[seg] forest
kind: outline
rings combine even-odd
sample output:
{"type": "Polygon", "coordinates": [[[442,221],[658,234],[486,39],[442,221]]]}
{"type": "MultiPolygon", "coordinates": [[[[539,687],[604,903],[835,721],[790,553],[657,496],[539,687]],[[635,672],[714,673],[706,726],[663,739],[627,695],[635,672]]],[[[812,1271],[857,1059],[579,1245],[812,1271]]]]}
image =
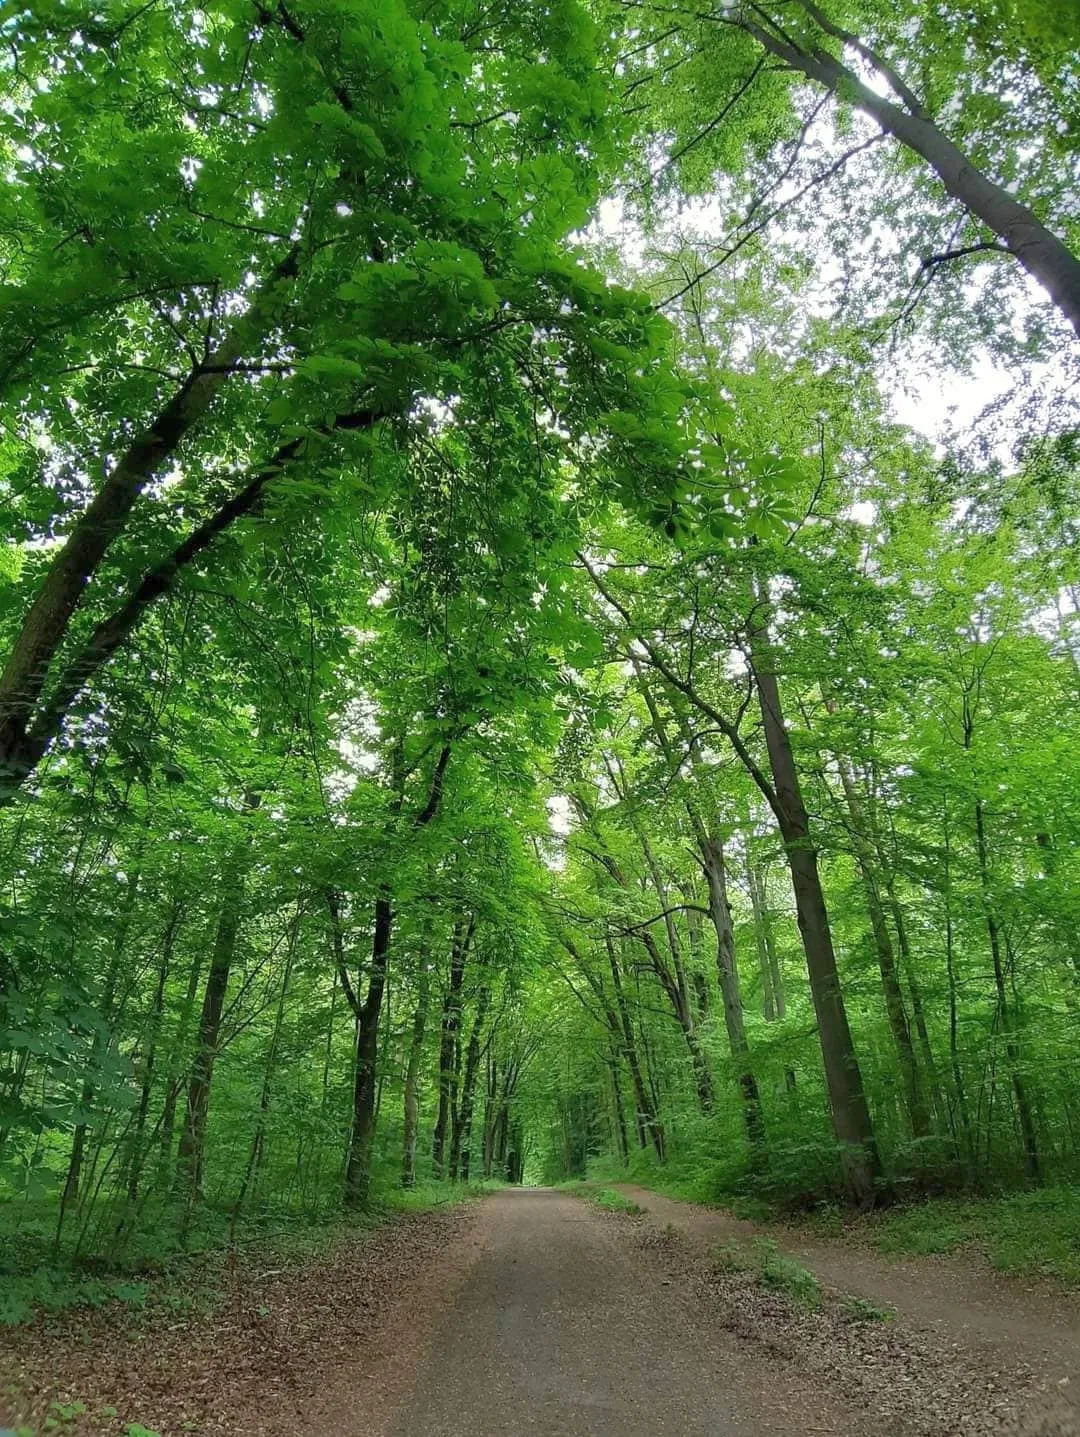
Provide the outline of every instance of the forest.
{"type": "Polygon", "coordinates": [[[0,1181],[4,1319],[14,1321],[74,1272],[101,1276],[247,1235],[428,1202],[477,1183],[552,1184],[593,1176],[789,1212],[1067,1187],[1080,1176],[1080,204],[1080,13],[1075,0],[533,0],[11,0],[1,5],[0,389],[0,1181]]]}

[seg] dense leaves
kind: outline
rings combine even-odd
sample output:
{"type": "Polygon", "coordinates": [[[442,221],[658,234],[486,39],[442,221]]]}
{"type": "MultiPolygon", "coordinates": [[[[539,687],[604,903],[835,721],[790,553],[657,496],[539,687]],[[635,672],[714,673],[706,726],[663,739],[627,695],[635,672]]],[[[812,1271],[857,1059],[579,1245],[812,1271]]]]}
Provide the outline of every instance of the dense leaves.
{"type": "Polygon", "coordinates": [[[1069,394],[1075,269],[1075,58],[1070,29],[1025,6],[729,5],[709,15],[666,6],[333,0],[162,5],[52,3],[3,10],[0,560],[0,1170],[21,1281],[46,1259],[146,1266],[250,1223],[369,1205],[397,1184],[566,1176],[600,1164],[791,1200],[1036,1181],[1075,1171],[1079,775],[1076,771],[1078,442],[1069,394]],[[898,368],[930,366],[934,391],[1003,360],[1022,361],[1011,397],[945,446],[897,424],[891,406],[898,368]]]}

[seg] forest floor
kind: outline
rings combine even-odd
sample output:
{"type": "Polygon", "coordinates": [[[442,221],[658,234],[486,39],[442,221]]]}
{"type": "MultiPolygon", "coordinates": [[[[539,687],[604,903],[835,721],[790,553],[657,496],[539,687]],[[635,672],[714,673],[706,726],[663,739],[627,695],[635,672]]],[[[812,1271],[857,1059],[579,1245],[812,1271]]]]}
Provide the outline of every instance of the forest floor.
{"type": "Polygon", "coordinates": [[[889,1260],[838,1241],[806,1243],[797,1232],[768,1232],[821,1279],[821,1293],[760,1239],[764,1231],[720,1213],[626,1188],[645,1212],[611,1211],[563,1192],[528,1189],[502,1191],[473,1203],[398,1219],[372,1232],[341,1236],[324,1251],[265,1271],[257,1264],[237,1265],[215,1307],[183,1313],[110,1308],[39,1319],[0,1338],[0,1420],[41,1432],[281,1437],[517,1437],[523,1433],[577,1437],[777,1437],[781,1434],[900,1437],[1080,1434],[1071,1388],[1080,1388],[1080,1305],[1037,1284],[996,1275],[963,1257],[889,1260]]]}

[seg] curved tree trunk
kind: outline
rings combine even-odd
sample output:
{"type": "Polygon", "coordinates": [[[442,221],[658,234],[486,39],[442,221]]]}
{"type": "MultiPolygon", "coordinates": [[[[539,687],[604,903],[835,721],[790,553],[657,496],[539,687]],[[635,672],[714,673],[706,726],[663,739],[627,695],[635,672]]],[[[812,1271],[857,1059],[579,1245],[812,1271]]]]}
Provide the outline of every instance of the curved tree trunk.
{"type": "Polygon", "coordinates": [[[735,21],[770,52],[798,72],[834,92],[875,120],[883,130],[927,163],[949,193],[980,221],[1042,286],[1080,337],[1080,261],[1060,238],[1038,220],[1033,211],[981,171],[964,151],[946,136],[921,102],[889,64],[852,34],[831,23],[815,4],[803,0],[803,7],[826,33],[855,49],[902,103],[890,100],[862,80],[856,72],[818,45],[806,49],[778,25],[772,30],[757,20],[766,18],[758,5],[735,21]]]}

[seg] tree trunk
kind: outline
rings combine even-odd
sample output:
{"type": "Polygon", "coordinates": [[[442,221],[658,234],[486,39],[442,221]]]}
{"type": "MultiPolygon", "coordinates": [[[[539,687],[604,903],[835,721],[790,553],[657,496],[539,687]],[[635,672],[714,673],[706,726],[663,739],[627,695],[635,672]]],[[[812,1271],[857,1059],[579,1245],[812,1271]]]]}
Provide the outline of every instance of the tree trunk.
{"type": "Polygon", "coordinates": [[[909,1121],[914,1138],[928,1136],[931,1127],[923,1086],[906,1011],[870,837],[851,769],[845,757],[837,755],[837,762],[850,822],[849,829],[862,883],[885,1000],[886,1012],[901,1071],[909,1121]]]}
{"type": "Polygon", "coordinates": [[[181,1131],[174,1190],[189,1203],[202,1197],[205,1162],[205,1132],[213,1073],[217,1055],[222,1011],[241,923],[244,881],[239,862],[234,860],[232,873],[226,877],[223,896],[200,1017],[196,1051],[188,1085],[184,1122],[181,1131]]]}
{"type": "Polygon", "coordinates": [[[773,797],[790,870],[799,927],[805,953],[811,994],[817,1020],[833,1123],[851,1196],[860,1203],[871,1202],[882,1168],[839,980],[825,899],[807,813],[781,702],[768,631],[768,604],[758,594],[757,613],[750,626],[750,663],[758,696],[773,783],[773,797]]]}
{"type": "Polygon", "coordinates": [[[615,1001],[623,1036],[623,1048],[631,1073],[635,1097],[635,1115],[639,1144],[643,1149],[651,1140],[659,1161],[663,1162],[665,1154],[664,1132],[646,1088],[637,1048],[635,1035],[623,987],[621,971],[611,938],[604,935],[615,996],[615,1001]]]}
{"type": "Polygon", "coordinates": [[[710,917],[716,932],[718,980],[723,1003],[726,1032],[742,1100],[743,1114],[748,1143],[752,1159],[761,1155],[765,1142],[765,1132],[759,1092],[751,1064],[750,1050],[745,1030],[732,924],[727,892],[724,851],[720,840],[701,827],[697,837],[701,864],[708,888],[710,917]]]}
{"type": "Polygon", "coordinates": [[[470,917],[467,924],[462,921],[455,925],[447,990],[444,996],[440,1040],[438,1083],[438,1114],[433,1136],[433,1170],[437,1180],[446,1176],[447,1139],[452,1137],[457,1085],[457,1071],[456,1058],[461,1018],[462,990],[465,968],[475,926],[475,917],[470,917]]]}
{"type": "Polygon", "coordinates": [[[613,1045],[612,1055],[607,1064],[611,1079],[613,1112],[615,1123],[615,1131],[620,1161],[624,1168],[629,1163],[629,1144],[625,1116],[624,1103],[620,1073],[620,1063],[619,1046],[616,1041],[613,1045]]]}
{"type": "Polygon", "coordinates": [[[164,991],[171,963],[173,948],[183,913],[182,905],[177,901],[166,925],[150,1013],[140,1086],[140,1094],[130,1141],[125,1186],[129,1203],[136,1203],[144,1156],[144,1135],[153,1086],[157,1048],[164,1008],[164,991]]]}
{"type": "MultiPolygon", "coordinates": [[[[140,839],[139,856],[127,887],[109,962],[99,1010],[99,1023],[94,1031],[89,1060],[90,1076],[84,1079],[81,1092],[81,1107],[88,1108],[94,1100],[94,1072],[112,1042],[111,1026],[117,985],[140,880],[142,841],[140,839]]],[[[78,1199],[89,1126],[84,1120],[76,1126],[73,1136],[72,1148],[59,1210],[58,1236],[68,1207],[78,1199]]]]}
{"type": "MultiPolygon", "coordinates": [[[[685,806],[694,833],[708,894],[708,906],[717,941],[717,969],[729,1047],[742,1099],[744,1121],[751,1155],[757,1157],[763,1150],[765,1135],[759,1092],[750,1059],[749,1043],[746,1037],[733,930],[727,892],[725,860],[722,842],[716,834],[715,814],[711,825],[707,824],[694,800],[687,796],[685,806]]],[[[664,721],[651,692],[637,665],[635,671],[649,712],[654,736],[674,773],[675,764],[664,721]]],[[[684,711],[677,715],[684,738],[688,739],[695,772],[699,768],[700,756],[684,711]]]]}
{"type": "MultiPolygon", "coordinates": [[[[367,993],[362,1006],[351,1000],[357,1018],[353,1094],[353,1118],[345,1175],[345,1201],[347,1206],[366,1207],[370,1191],[372,1151],[376,1124],[377,1066],[379,1025],[386,988],[394,912],[391,892],[384,886],[376,900],[371,964],[367,993]]],[[[451,755],[451,744],[444,744],[434,767],[426,805],[411,819],[414,832],[430,823],[440,809],[447,770],[451,755]]],[[[400,741],[393,746],[391,766],[396,796],[391,808],[392,817],[397,819],[404,800],[403,747],[400,741]]]]}
{"type": "Polygon", "coordinates": [[[160,1154],[157,1165],[156,1187],[167,1190],[174,1178],[172,1155],[177,1100],[183,1087],[184,1057],[187,1047],[188,1035],[202,973],[203,951],[198,949],[189,970],[187,986],[178,1021],[177,1031],[168,1067],[164,1103],[160,1124],[160,1154]]]}
{"type": "Polygon", "coordinates": [[[772,929],[771,916],[768,907],[767,883],[763,874],[755,868],[748,850],[746,860],[746,872],[751,903],[757,950],[766,994],[764,1017],[769,1022],[773,1017],[782,1021],[786,1015],[786,996],[772,929]],[[769,1012],[769,997],[773,1006],[769,1012]]]}
{"type": "Polygon", "coordinates": [[[416,1148],[419,1110],[419,1081],[430,994],[430,976],[428,962],[426,932],[421,944],[418,966],[418,992],[404,1086],[403,1108],[404,1112],[403,1139],[402,1187],[411,1189],[415,1183],[416,1148]]]}
{"type": "Polygon", "coordinates": [[[800,73],[838,94],[877,121],[883,130],[925,161],[937,175],[947,192],[993,233],[1047,292],[1080,337],[1080,262],[1067,246],[1003,186],[987,177],[960,148],[944,134],[921,103],[893,71],[854,37],[827,22],[816,8],[803,4],[828,33],[854,46],[905,103],[897,105],[859,78],[856,72],[818,46],[807,52],[785,35],[775,34],[748,18],[738,22],[768,50],[800,73]]]}
{"type": "Polygon", "coordinates": [[[236,1226],[249,1191],[253,1185],[257,1188],[263,1153],[273,1083],[278,1063],[285,1009],[299,935],[301,916],[297,911],[292,928],[271,1038],[265,1061],[255,1128],[247,1162],[230,1220],[230,1244],[234,1243],[236,1226]]]}
{"type": "Polygon", "coordinates": [[[974,1173],[977,1166],[977,1139],[973,1132],[969,1116],[965,1082],[959,1053],[958,1032],[958,1001],[955,963],[951,876],[951,837],[948,804],[943,805],[942,824],[942,854],[943,899],[945,914],[945,951],[949,1014],[949,1039],[950,1061],[961,1127],[964,1137],[965,1154],[970,1172],[974,1173]]]}
{"type": "Polygon", "coordinates": [[[1040,1164],[1035,1123],[1025,1083],[1020,1071],[1019,1049],[1015,1037],[1011,1008],[1008,1002],[1004,965],[1002,960],[1000,931],[995,910],[990,874],[983,801],[977,797],[975,804],[976,843],[981,887],[998,1003],[998,1012],[1002,1031],[1005,1036],[1006,1057],[1015,1098],[1021,1133],[1025,1170],[1030,1181],[1039,1182],[1040,1164]]]}
{"type": "Polygon", "coordinates": [[[490,988],[485,985],[480,992],[468,1045],[458,1113],[454,1121],[450,1152],[449,1173],[451,1180],[469,1180],[471,1138],[476,1082],[479,1070],[480,1038],[490,1000],[490,988]]]}
{"type": "Polygon", "coordinates": [[[345,1201],[348,1206],[366,1206],[370,1190],[371,1154],[374,1135],[377,1070],[378,1032],[387,977],[389,953],[393,924],[393,909],[389,894],[384,891],[376,900],[371,965],[367,994],[357,1016],[356,1032],[352,1130],[345,1176],[345,1201]]]}

